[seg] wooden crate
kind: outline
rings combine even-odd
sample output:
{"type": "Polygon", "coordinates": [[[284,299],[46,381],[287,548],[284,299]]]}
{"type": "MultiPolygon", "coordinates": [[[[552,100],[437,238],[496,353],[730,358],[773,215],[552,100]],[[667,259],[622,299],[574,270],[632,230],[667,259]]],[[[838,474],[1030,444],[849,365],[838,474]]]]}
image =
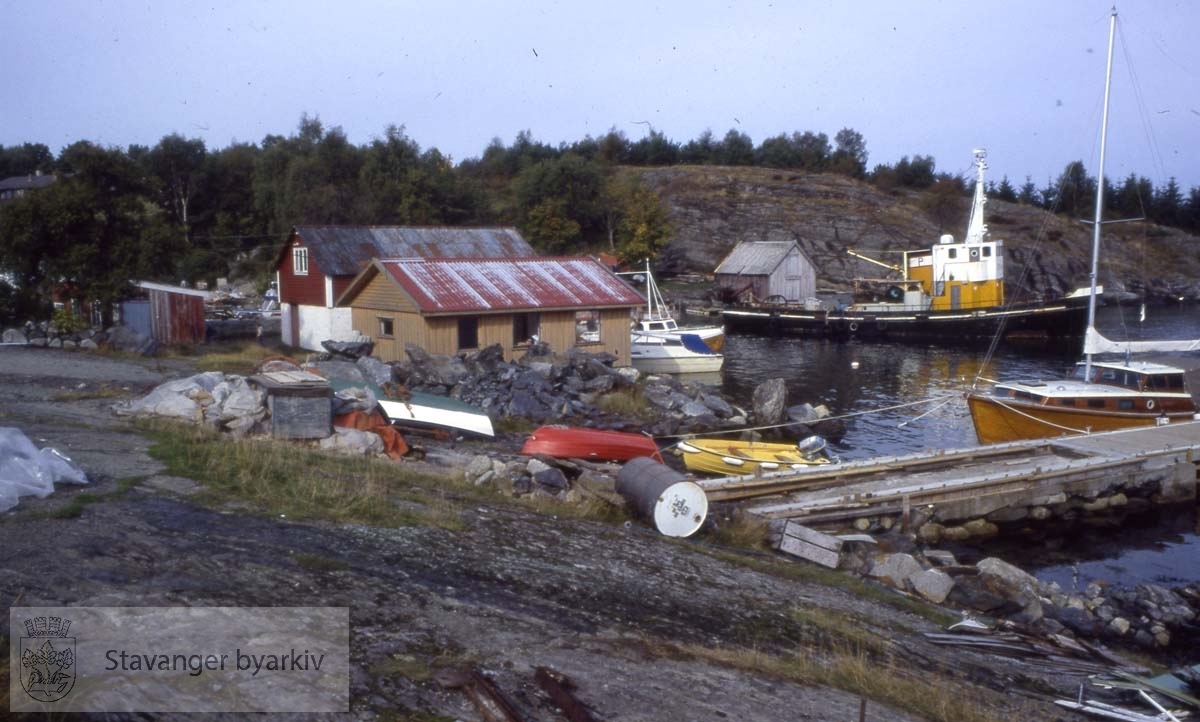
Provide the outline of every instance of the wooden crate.
{"type": "Polygon", "coordinates": [[[327,379],[307,372],[287,372],[266,372],[250,378],[267,391],[267,404],[273,437],[284,439],[318,439],[332,435],[332,391],[327,379]]]}

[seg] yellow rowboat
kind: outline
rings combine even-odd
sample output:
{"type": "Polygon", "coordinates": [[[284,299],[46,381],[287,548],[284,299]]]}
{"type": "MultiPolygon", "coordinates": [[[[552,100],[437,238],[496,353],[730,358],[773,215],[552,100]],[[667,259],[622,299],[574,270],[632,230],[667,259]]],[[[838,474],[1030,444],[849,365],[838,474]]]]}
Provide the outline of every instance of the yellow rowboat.
{"type": "Polygon", "coordinates": [[[676,446],[689,470],[702,473],[739,476],[763,472],[784,471],[837,462],[826,453],[826,440],[818,436],[810,436],[795,444],[787,443],[744,441],[733,439],[705,438],[693,438],[679,442],[676,446]]]}

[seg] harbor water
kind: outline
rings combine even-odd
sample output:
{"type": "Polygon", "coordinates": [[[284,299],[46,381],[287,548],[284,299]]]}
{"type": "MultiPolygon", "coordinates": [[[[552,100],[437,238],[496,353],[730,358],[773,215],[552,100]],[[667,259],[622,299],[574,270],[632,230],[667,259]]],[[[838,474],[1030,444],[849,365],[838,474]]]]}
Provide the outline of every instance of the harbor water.
{"type": "MultiPolygon", "coordinates": [[[[755,386],[770,378],[784,378],[790,404],[823,405],[846,424],[845,438],[831,445],[843,460],[849,460],[978,446],[963,394],[976,382],[986,387],[989,379],[1047,379],[1061,376],[1079,360],[1079,350],[1002,345],[993,350],[937,345],[882,344],[782,336],[776,337],[728,334],[725,344],[726,363],[719,377],[707,380],[720,384],[726,397],[747,406],[755,386]]],[[[1126,519],[1116,528],[1082,528],[1057,537],[1047,534],[997,542],[1007,548],[997,554],[1069,589],[1098,579],[1123,584],[1157,583],[1171,585],[1200,581],[1200,520],[1194,507],[1176,505],[1126,519]]],[[[1200,338],[1200,308],[1191,305],[1170,307],[1105,307],[1097,312],[1097,328],[1113,339],[1200,338]]]]}

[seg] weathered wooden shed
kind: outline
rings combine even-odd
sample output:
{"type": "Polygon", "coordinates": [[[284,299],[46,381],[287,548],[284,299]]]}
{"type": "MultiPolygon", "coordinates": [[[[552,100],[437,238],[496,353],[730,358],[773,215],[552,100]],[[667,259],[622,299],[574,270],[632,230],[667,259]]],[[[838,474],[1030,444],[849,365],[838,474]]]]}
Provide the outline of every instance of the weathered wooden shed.
{"type": "Polygon", "coordinates": [[[763,301],[773,297],[780,300],[803,301],[816,296],[816,274],[812,263],[797,242],[755,241],[739,243],[718,266],[715,272],[716,288],[722,298],[736,299],[742,302],[763,301]]]}
{"type": "Polygon", "coordinates": [[[149,299],[150,327],[152,338],[161,344],[188,344],[203,343],[206,339],[204,305],[210,294],[206,291],[184,287],[143,281],[134,284],[147,292],[149,299]]]}
{"type": "Polygon", "coordinates": [[[412,343],[431,353],[451,355],[499,344],[508,360],[536,339],[563,353],[572,348],[614,354],[617,365],[630,365],[631,313],[646,300],[634,289],[595,259],[586,257],[557,258],[537,257],[514,259],[407,259],[373,260],[339,298],[338,305],[350,308],[354,331],[374,341],[374,355],[385,362],[405,359],[405,344],[412,343]]]}

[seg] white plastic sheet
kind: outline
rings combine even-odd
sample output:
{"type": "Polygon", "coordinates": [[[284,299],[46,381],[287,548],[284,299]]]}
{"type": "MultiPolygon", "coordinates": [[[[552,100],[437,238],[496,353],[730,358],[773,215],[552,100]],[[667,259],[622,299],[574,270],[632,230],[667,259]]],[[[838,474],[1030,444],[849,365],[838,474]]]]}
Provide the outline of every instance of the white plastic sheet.
{"type": "Polygon", "coordinates": [[[49,447],[40,449],[29,440],[20,429],[9,427],[0,427],[0,513],[16,506],[19,497],[32,495],[42,499],[54,491],[54,483],[69,483],[84,484],[88,483],[85,473],[66,456],[57,450],[49,447]]]}

